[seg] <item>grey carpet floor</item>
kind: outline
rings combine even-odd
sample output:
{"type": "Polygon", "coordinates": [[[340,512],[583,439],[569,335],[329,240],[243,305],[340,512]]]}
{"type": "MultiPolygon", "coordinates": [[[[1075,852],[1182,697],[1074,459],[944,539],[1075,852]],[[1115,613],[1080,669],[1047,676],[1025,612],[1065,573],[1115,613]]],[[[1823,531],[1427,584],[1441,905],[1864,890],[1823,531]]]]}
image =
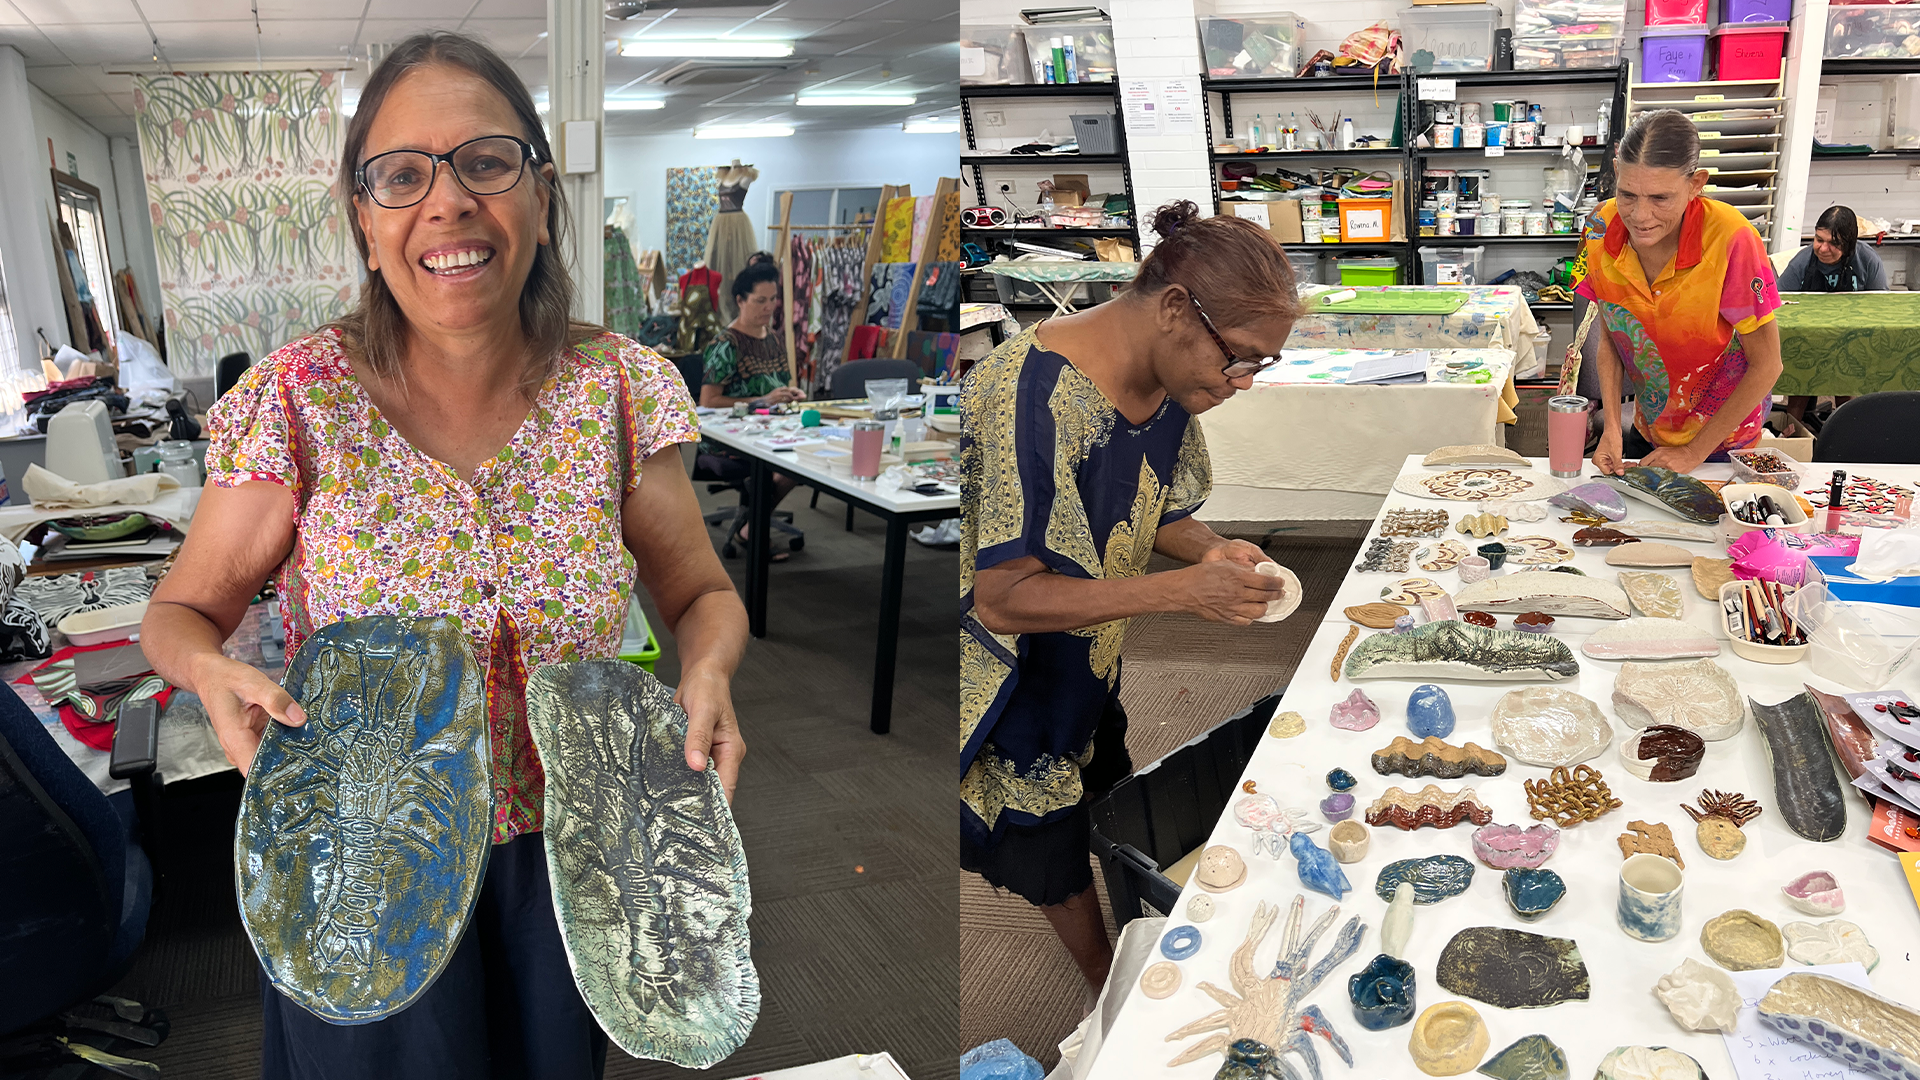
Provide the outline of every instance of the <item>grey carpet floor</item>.
{"type": "MultiPolygon", "coordinates": [[[[1213,623],[1185,614],[1155,614],[1134,619],[1124,643],[1121,697],[1129,717],[1128,750],[1137,767],[1152,763],[1287,683],[1356,554],[1363,531],[1343,522],[1294,527],[1218,525],[1223,533],[1254,539],[1302,580],[1306,595],[1299,611],[1281,623],[1240,628],[1213,623]]],[[[1074,965],[1039,912],[1018,897],[996,891],[975,875],[959,874],[961,1043],[970,1047],[994,1038],[1008,1038],[1048,1069],[1058,1060],[1057,1044],[1077,1026],[1091,1000],[1074,965]]],[[[1099,865],[1094,861],[1094,879],[1113,930],[1099,865]]],[[[1155,570],[1177,565],[1156,558],[1155,570]]]]}
{"type": "MultiPolygon", "coordinates": [[[[860,514],[845,533],[842,503],[824,495],[814,512],[803,488],[786,502],[807,534],[806,549],[772,570],[768,638],[753,643],[733,686],[749,750],[733,807],[750,860],[754,905],[751,927],[764,1004],[754,1033],[734,1056],[709,1071],[695,1072],[610,1052],[607,1078],[735,1077],[851,1054],[889,1050],[917,1080],[957,1077],[958,897],[951,886],[955,852],[952,773],[958,690],[954,620],[955,554],[909,543],[892,735],[875,737],[867,729],[884,525],[860,514]]],[[[231,845],[240,784],[236,773],[169,787],[166,801],[167,879],[134,967],[113,991],[165,1009],[173,1023],[170,1038],[146,1055],[173,1078],[236,1080],[259,1076],[260,1011],[257,963],[238,919],[232,888],[231,845]]],[[[671,684],[679,671],[673,644],[667,639],[656,673],[671,684]]],[[[710,506],[726,505],[732,495],[702,495],[710,506]]],[[[742,563],[726,564],[738,582],[742,563]]]]}

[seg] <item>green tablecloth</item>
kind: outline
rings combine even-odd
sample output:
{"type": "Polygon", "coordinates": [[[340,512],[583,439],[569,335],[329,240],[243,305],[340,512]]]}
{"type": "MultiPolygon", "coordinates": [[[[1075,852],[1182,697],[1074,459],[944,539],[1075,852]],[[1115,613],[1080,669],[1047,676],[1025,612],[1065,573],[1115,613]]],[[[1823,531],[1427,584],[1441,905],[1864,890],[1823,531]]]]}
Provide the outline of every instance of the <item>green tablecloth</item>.
{"type": "Polygon", "coordinates": [[[1920,292],[1886,292],[1878,293],[1791,293],[1782,295],[1789,302],[1775,313],[1780,330],[1784,370],[1773,391],[1780,394],[1821,395],[1856,395],[1893,390],[1920,390],[1920,292]]]}

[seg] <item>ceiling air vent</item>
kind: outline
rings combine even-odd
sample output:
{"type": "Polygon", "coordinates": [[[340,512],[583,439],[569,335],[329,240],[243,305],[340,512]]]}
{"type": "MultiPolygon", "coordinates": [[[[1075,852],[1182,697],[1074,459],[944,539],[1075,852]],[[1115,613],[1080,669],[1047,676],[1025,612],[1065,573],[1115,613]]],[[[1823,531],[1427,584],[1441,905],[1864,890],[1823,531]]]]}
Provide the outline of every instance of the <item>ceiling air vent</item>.
{"type": "Polygon", "coordinates": [[[670,9],[689,11],[713,12],[723,10],[736,10],[750,15],[756,14],[773,5],[777,0],[611,0],[606,6],[606,16],[609,20],[624,21],[640,18],[650,11],[660,12],[670,9]]]}
{"type": "Polygon", "coordinates": [[[767,75],[791,69],[800,65],[790,60],[716,59],[689,59],[662,70],[645,80],[652,84],[674,87],[703,86],[737,86],[767,75]]]}

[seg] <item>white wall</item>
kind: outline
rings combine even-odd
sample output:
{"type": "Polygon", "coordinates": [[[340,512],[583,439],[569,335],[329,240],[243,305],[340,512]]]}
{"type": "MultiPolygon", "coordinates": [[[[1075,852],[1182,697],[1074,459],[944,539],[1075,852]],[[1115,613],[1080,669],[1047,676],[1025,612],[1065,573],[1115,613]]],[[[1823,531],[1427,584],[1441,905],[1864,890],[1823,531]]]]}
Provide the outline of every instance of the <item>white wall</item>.
{"type": "MultiPolygon", "coordinates": [[[[107,137],[36,86],[31,93],[36,155],[35,163],[46,163],[50,142],[54,167],[69,173],[68,154],[73,154],[77,178],[99,189],[108,251],[109,274],[126,265],[127,259],[113,159],[107,137]]],[[[40,195],[44,215],[50,218],[58,216],[50,175],[43,173],[40,195]]],[[[108,281],[88,283],[98,293],[112,298],[112,284],[108,281]]]]}
{"type": "Polygon", "coordinates": [[[23,56],[10,46],[0,45],[0,262],[4,263],[9,307],[15,330],[19,358],[23,366],[38,370],[37,357],[43,353],[34,330],[41,328],[55,345],[67,342],[67,320],[54,275],[53,250],[43,199],[51,199],[44,141],[35,146],[34,90],[26,79],[23,56]],[[33,197],[44,189],[49,193],[40,198],[33,197]]]}
{"type": "Polygon", "coordinates": [[[805,187],[911,185],[914,195],[932,195],[939,178],[958,176],[959,134],[907,135],[897,127],[821,133],[802,131],[791,137],[730,140],[696,140],[688,132],[645,136],[610,136],[605,139],[605,197],[628,196],[636,217],[635,235],[630,238],[639,249],[661,249],[665,238],[665,181],[667,169],[725,164],[736,158],[757,168],[760,175],[748,191],[744,208],[763,247],[770,239],[765,227],[778,221],[775,191],[805,187]]]}

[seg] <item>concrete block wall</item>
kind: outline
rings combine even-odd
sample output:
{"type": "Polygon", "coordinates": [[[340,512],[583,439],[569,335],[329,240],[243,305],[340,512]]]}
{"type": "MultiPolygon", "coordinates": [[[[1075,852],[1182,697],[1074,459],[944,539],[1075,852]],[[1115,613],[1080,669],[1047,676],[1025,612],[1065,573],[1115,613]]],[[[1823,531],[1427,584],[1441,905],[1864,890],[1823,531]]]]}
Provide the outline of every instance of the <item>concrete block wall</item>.
{"type": "MultiPolygon", "coordinates": [[[[1113,0],[1110,9],[1114,22],[1116,65],[1120,79],[1197,78],[1201,66],[1196,25],[1195,0],[1113,0]]],[[[1213,212],[1211,176],[1207,153],[1207,139],[1203,123],[1191,133],[1128,136],[1129,160],[1143,248],[1150,248],[1156,240],[1151,230],[1152,214],[1160,205],[1180,200],[1192,200],[1205,215],[1213,212]]]]}

